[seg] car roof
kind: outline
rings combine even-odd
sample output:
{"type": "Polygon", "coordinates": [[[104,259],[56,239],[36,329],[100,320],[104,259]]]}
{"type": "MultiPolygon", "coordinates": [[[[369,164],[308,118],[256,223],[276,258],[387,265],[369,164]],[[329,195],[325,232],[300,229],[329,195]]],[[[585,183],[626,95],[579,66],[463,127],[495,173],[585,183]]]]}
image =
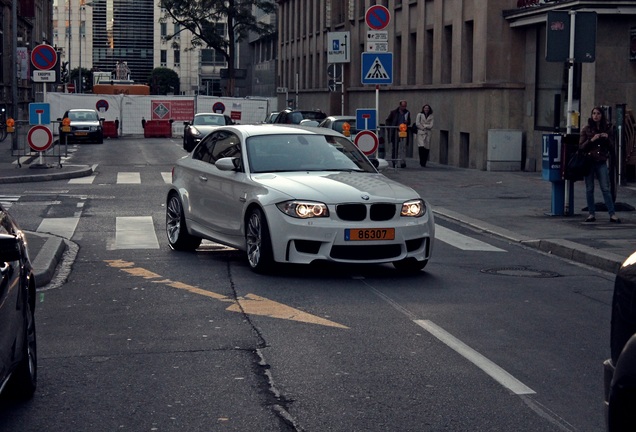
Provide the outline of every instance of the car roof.
{"type": "Polygon", "coordinates": [[[244,124],[242,125],[234,125],[220,126],[215,130],[223,129],[236,130],[248,136],[263,135],[290,134],[316,134],[342,137],[343,135],[331,129],[321,127],[294,125],[296,124],[244,124]]]}
{"type": "Polygon", "coordinates": [[[196,113],[195,116],[224,116],[224,114],[216,113],[210,113],[202,112],[200,113],[196,113]]]}
{"type": "Polygon", "coordinates": [[[351,119],[355,120],[356,118],[356,116],[344,115],[334,115],[326,117],[327,119],[338,120],[347,120],[351,119]]]}

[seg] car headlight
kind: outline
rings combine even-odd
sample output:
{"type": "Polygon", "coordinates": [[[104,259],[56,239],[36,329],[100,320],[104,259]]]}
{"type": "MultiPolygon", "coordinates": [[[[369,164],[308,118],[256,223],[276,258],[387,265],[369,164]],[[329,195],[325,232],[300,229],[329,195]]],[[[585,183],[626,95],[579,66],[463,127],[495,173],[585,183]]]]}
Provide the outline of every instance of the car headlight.
{"type": "Polygon", "coordinates": [[[306,219],[306,218],[323,217],[329,217],[329,212],[327,207],[324,203],[307,201],[288,201],[277,204],[277,207],[284,213],[292,217],[306,219]]]}
{"type": "Polygon", "coordinates": [[[403,203],[400,215],[406,217],[419,217],[423,215],[426,211],[426,205],[422,199],[415,200],[409,201],[403,203]]]}
{"type": "Polygon", "coordinates": [[[192,134],[192,135],[197,137],[201,136],[201,133],[197,128],[193,127],[190,130],[192,134]]]}
{"type": "Polygon", "coordinates": [[[93,132],[98,130],[98,127],[96,126],[90,126],[89,129],[89,131],[93,132]]]}

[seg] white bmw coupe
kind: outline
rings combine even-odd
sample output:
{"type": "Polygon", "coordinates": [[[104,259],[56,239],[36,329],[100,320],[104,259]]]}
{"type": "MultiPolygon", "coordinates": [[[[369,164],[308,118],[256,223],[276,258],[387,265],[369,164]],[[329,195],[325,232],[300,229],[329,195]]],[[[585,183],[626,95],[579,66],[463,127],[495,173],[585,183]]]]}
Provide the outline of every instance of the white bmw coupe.
{"type": "Polygon", "coordinates": [[[416,272],[424,268],[431,256],[434,237],[434,219],[430,206],[411,188],[390,179],[377,171],[378,159],[368,159],[348,138],[327,128],[261,124],[219,127],[204,138],[190,154],[177,161],[172,173],[172,183],[167,194],[166,227],[169,244],[175,250],[195,250],[206,239],[245,251],[249,265],[256,273],[270,272],[275,263],[308,264],[318,260],[346,263],[391,263],[400,271],[416,272]]]}

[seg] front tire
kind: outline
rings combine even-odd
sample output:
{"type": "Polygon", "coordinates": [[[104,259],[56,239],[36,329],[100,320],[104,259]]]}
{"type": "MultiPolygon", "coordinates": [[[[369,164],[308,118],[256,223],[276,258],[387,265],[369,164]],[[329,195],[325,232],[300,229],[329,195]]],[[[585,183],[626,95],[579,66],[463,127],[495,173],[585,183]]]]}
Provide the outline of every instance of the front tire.
{"type": "Polygon", "coordinates": [[[180,198],[174,193],[169,196],[166,208],[166,231],[169,244],[172,249],[180,251],[192,251],[198,248],[202,240],[200,237],[193,236],[188,233],[182,205],[180,198]]]}
{"type": "Polygon", "coordinates": [[[247,249],[246,251],[248,262],[252,270],[257,273],[265,273],[271,270],[273,265],[273,256],[271,238],[265,217],[263,213],[259,208],[255,208],[251,212],[247,221],[246,228],[246,243],[247,249]]]}
{"type": "Polygon", "coordinates": [[[422,270],[427,264],[428,260],[419,261],[414,258],[405,258],[405,259],[398,261],[392,263],[396,270],[407,273],[416,273],[422,270]]]}

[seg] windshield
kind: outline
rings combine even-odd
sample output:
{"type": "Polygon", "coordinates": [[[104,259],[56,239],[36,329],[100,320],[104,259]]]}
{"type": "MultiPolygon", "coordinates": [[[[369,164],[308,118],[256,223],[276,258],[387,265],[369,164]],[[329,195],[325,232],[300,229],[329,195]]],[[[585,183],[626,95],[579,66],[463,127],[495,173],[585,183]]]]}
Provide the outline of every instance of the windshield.
{"type": "Polygon", "coordinates": [[[195,117],[193,121],[193,125],[210,125],[219,126],[225,124],[224,117],[220,115],[200,115],[195,117]]]}
{"type": "Polygon", "coordinates": [[[69,119],[73,121],[95,121],[99,120],[97,113],[94,111],[71,111],[68,115],[69,119]]]}
{"type": "Polygon", "coordinates": [[[303,134],[284,134],[282,135],[265,135],[250,137],[246,142],[250,171],[254,173],[293,171],[344,171],[377,172],[365,157],[351,141],[343,137],[303,134]]]}

